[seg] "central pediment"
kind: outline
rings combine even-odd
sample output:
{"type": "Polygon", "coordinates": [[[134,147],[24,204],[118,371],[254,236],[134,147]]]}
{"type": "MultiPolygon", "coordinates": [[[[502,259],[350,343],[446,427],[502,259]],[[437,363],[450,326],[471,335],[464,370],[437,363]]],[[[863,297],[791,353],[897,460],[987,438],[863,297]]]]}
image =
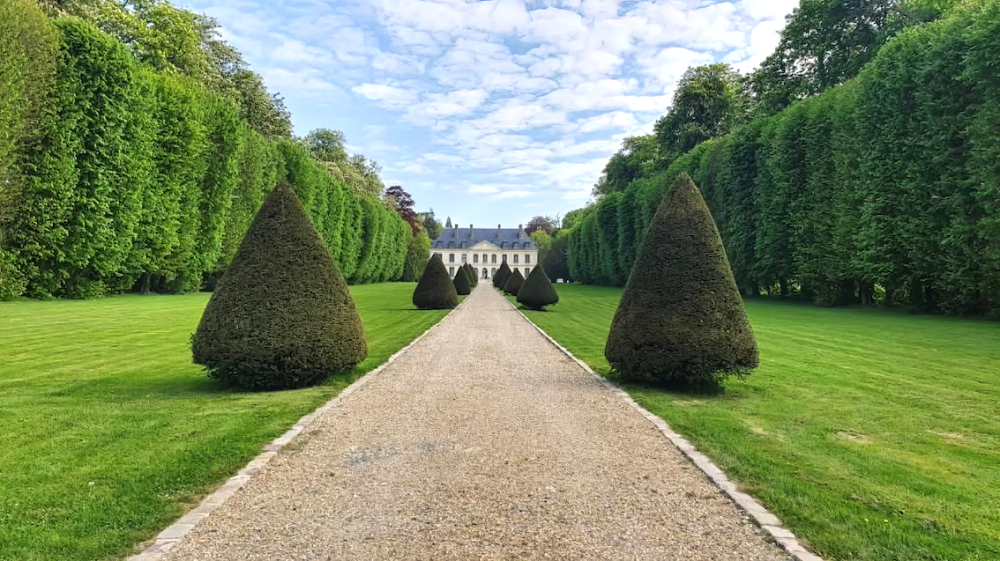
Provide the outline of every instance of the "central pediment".
{"type": "Polygon", "coordinates": [[[499,250],[500,248],[493,244],[487,241],[481,241],[473,246],[470,250],[482,251],[499,250]]]}

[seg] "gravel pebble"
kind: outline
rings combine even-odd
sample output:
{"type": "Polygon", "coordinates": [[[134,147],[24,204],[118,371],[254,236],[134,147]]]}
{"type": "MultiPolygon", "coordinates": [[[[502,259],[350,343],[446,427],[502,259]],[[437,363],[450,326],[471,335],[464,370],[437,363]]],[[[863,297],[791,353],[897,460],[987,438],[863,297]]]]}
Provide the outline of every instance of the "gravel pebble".
{"type": "Polygon", "coordinates": [[[203,560],[279,559],[442,559],[787,560],[790,556],[762,536],[762,531],[704,476],[648,420],[552,346],[494,290],[484,283],[475,289],[458,310],[337,406],[325,411],[242,488],[198,524],[166,559],[203,560]]]}

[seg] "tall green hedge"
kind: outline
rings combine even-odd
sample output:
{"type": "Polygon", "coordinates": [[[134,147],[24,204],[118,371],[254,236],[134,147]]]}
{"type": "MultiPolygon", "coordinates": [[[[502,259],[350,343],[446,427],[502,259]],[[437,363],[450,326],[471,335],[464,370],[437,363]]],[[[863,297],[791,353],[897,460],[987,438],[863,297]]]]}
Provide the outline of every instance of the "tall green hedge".
{"type": "Polygon", "coordinates": [[[968,314],[1000,313],[1000,95],[1000,0],[990,0],[958,7],[946,19],[907,30],[887,44],[857,78],[814,97],[804,99],[776,115],[759,118],[724,137],[704,143],[676,159],[664,173],[634,181],[619,195],[607,196],[587,209],[570,237],[568,263],[574,280],[619,286],[623,267],[631,263],[670,178],[687,171],[700,186],[722,236],[737,284],[746,295],[764,292],[808,298],[824,305],[877,302],[906,304],[913,309],[968,314]]]}
{"type": "Polygon", "coordinates": [[[5,0],[0,6],[0,70],[0,300],[15,297],[24,291],[27,278],[18,263],[18,257],[13,250],[11,237],[15,219],[22,214],[23,196],[32,162],[27,156],[32,147],[40,138],[43,124],[50,121],[47,117],[47,92],[51,91],[57,64],[59,41],[58,32],[33,0],[5,0]]]}
{"type": "Polygon", "coordinates": [[[0,7],[5,24],[0,36],[4,56],[0,58],[0,191],[0,297],[90,297],[130,290],[176,292],[195,290],[224,273],[266,194],[283,179],[294,189],[344,276],[355,283],[395,280],[401,277],[410,233],[402,219],[378,199],[342,185],[297,142],[267,140],[240,119],[237,107],[190,78],[141,66],[126,47],[91,24],[75,19],[46,20],[33,4],[15,0],[0,7]]]}

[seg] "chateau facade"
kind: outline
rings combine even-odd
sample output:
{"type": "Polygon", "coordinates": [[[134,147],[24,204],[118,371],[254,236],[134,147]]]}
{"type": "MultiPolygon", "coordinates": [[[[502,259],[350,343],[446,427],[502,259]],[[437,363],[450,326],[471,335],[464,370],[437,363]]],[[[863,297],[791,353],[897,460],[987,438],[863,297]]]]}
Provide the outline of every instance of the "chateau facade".
{"type": "Polygon", "coordinates": [[[469,228],[445,228],[437,239],[432,242],[430,250],[432,256],[439,254],[453,279],[457,269],[468,262],[476,270],[480,279],[490,280],[505,261],[512,272],[518,270],[526,278],[533,267],[537,265],[537,248],[521,224],[517,229],[509,228],[482,228],[476,229],[471,224],[469,228]]]}

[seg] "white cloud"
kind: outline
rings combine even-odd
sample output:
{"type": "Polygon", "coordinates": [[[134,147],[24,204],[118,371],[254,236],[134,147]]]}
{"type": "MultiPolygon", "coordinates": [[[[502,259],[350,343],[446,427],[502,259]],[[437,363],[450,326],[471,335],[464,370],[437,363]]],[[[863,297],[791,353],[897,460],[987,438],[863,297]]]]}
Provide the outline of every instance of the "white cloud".
{"type": "Polygon", "coordinates": [[[723,61],[746,73],[773,51],[786,16],[800,0],[536,0],[300,0],[267,4],[261,0],[189,0],[224,23],[223,36],[242,51],[272,91],[282,91],[297,123],[342,130],[364,150],[372,151],[398,183],[413,189],[419,206],[434,206],[443,215],[467,196],[471,202],[486,196],[497,210],[519,197],[536,197],[532,204],[564,205],[586,201],[604,166],[625,135],[646,134],[671,103],[677,80],[691,67],[723,61]],[[438,192],[447,192],[447,199],[436,199],[438,192]]]}
{"type": "Polygon", "coordinates": [[[353,91],[371,100],[378,102],[381,106],[392,109],[405,109],[411,106],[418,98],[418,93],[414,91],[387,85],[366,83],[352,88],[353,91]]]}

